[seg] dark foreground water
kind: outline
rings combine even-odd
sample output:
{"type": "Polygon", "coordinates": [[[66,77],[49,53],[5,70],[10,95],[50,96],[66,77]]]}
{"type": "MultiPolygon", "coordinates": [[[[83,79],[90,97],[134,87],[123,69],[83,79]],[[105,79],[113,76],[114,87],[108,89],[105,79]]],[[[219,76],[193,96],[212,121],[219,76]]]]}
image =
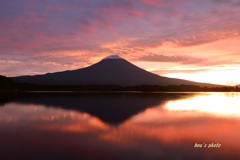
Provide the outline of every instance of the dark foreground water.
{"type": "Polygon", "coordinates": [[[31,94],[12,96],[0,96],[0,159],[3,160],[19,159],[23,160],[27,159],[52,160],[56,159],[71,160],[91,159],[134,160],[209,160],[240,160],[240,93],[120,93],[87,93],[83,94],[73,93],[31,93],[31,94]]]}

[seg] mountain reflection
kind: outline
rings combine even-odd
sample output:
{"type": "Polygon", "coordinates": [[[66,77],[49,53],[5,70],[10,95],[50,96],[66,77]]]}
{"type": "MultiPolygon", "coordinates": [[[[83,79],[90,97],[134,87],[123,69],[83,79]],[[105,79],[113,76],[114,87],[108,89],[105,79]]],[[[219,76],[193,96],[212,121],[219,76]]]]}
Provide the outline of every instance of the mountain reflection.
{"type": "Polygon", "coordinates": [[[58,159],[62,160],[69,159],[73,160],[86,159],[119,159],[130,160],[134,159],[147,160],[163,159],[196,160],[209,159],[230,160],[239,160],[240,156],[239,152],[240,148],[239,142],[240,120],[239,112],[235,109],[236,114],[219,112],[217,105],[221,108],[236,108],[240,95],[236,94],[217,93],[193,94],[177,93],[179,94],[141,93],[114,93],[102,94],[98,93],[78,94],[43,94],[39,93],[35,94],[30,94],[15,97],[10,101],[6,102],[6,98],[0,108],[0,159],[58,159]],[[204,144],[218,143],[222,146],[218,148],[194,148],[195,143],[204,144]],[[206,110],[205,108],[215,108],[206,110]]]}
{"type": "Polygon", "coordinates": [[[132,116],[140,112],[145,110],[147,108],[159,105],[165,101],[170,98],[173,99],[180,98],[187,95],[185,94],[163,94],[145,93],[147,94],[141,93],[127,93],[129,94],[123,93],[90,93],[86,94],[73,93],[69,94],[59,93],[36,93],[25,96],[21,96],[14,100],[15,103],[25,104],[29,104],[42,105],[48,107],[62,108],[66,110],[73,110],[87,113],[93,116],[97,117],[103,121],[110,124],[117,125],[123,122],[132,116]]]}

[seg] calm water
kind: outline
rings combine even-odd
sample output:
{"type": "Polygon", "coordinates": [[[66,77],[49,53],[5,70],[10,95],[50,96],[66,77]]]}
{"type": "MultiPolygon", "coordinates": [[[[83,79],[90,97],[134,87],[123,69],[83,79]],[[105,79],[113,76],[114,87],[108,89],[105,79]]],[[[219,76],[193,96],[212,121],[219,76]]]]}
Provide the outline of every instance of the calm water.
{"type": "Polygon", "coordinates": [[[74,94],[52,93],[37,93],[24,95],[0,97],[0,160],[23,159],[29,159],[33,160],[38,159],[62,159],[66,160],[77,159],[126,159],[149,160],[153,159],[172,160],[212,160],[217,159],[236,160],[240,160],[240,93],[132,93],[106,93],[104,94],[96,93],[74,94]]]}

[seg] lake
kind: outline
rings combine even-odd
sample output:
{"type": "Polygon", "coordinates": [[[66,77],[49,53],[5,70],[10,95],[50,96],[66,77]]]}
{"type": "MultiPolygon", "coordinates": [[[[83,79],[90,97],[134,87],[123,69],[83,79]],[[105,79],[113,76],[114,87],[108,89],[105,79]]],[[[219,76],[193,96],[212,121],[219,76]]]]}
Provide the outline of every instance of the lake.
{"type": "Polygon", "coordinates": [[[0,160],[23,159],[39,160],[54,159],[72,160],[87,159],[138,160],[212,160],[216,159],[221,160],[240,160],[240,93],[233,92],[225,93],[142,93],[138,92],[120,93],[116,92],[102,93],[45,93],[38,92],[15,95],[0,96],[0,160]]]}

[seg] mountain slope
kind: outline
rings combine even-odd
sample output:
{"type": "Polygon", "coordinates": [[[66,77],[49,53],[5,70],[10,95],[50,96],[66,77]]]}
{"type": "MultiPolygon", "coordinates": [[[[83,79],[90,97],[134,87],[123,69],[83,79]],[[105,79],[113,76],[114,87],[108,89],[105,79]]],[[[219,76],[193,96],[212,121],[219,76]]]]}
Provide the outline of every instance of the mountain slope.
{"type": "Polygon", "coordinates": [[[164,86],[169,85],[179,85],[183,84],[190,85],[202,85],[207,86],[210,84],[205,84],[199,83],[178,79],[163,77],[149,72],[144,70],[117,56],[110,56],[105,58],[99,62],[91,66],[82,69],[66,71],[53,73],[48,73],[44,75],[12,77],[18,82],[25,83],[39,84],[46,85],[85,85],[89,84],[102,85],[107,85],[112,84],[124,86],[143,85],[160,85],[164,86]]]}

